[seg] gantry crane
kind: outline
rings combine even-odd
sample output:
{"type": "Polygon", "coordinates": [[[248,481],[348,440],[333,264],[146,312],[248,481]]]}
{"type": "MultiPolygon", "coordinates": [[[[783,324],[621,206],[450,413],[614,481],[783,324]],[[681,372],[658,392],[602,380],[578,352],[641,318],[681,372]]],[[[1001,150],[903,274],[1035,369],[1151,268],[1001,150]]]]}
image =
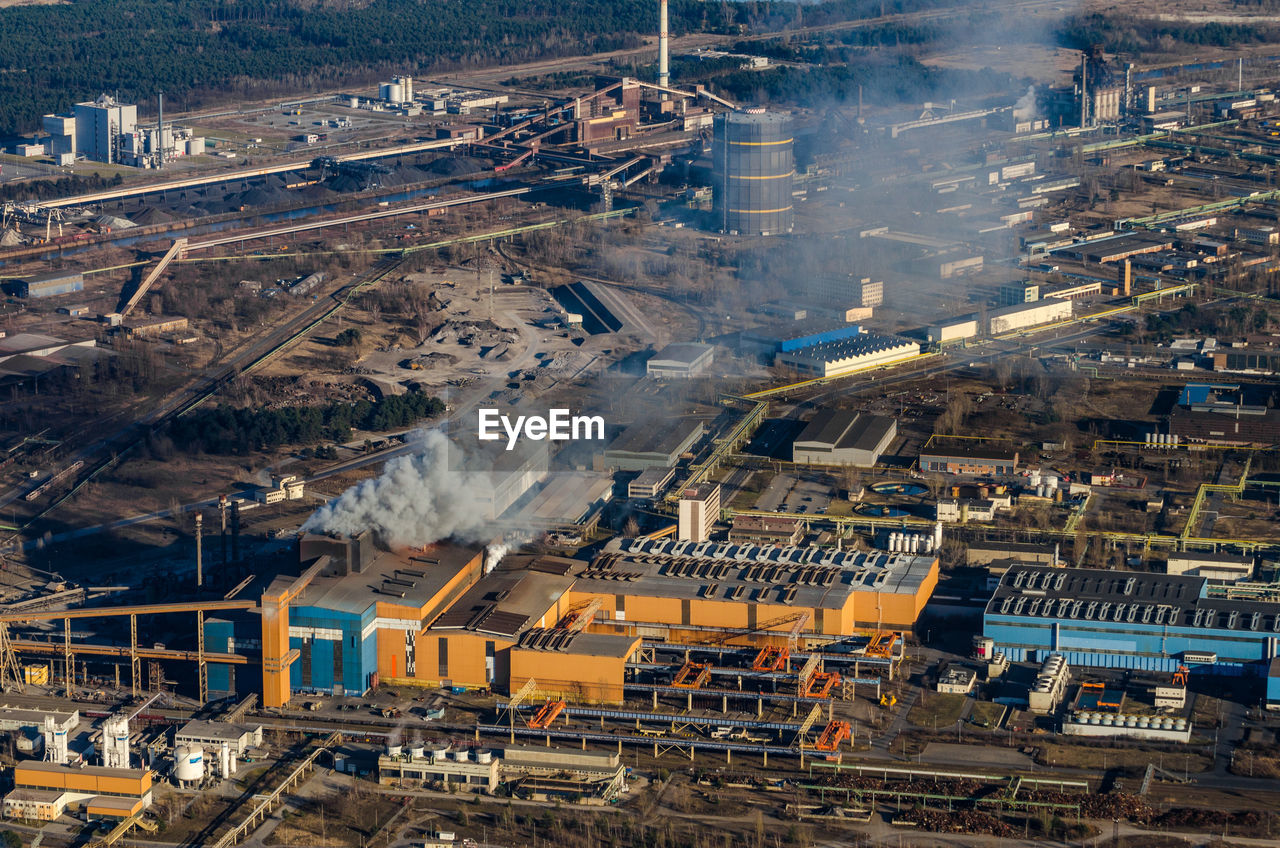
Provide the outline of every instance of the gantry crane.
{"type": "Polygon", "coordinates": [[[204,651],[203,619],[206,612],[212,611],[254,608],[256,603],[244,600],[218,600],[104,607],[84,607],[61,610],[47,610],[0,613],[0,686],[22,690],[24,682],[16,660],[16,652],[58,654],[55,643],[12,639],[7,631],[10,623],[62,620],[63,624],[62,654],[64,663],[66,691],[70,695],[74,681],[74,653],[130,657],[132,694],[137,698],[140,679],[140,662],[142,658],[195,660],[200,671],[200,703],[207,701],[207,662],[244,663],[246,659],[240,655],[220,653],[210,655],[204,651]],[[197,617],[197,652],[154,648],[138,648],[137,617],[141,615],[157,615],[195,612],[197,617]],[[130,643],[128,647],[103,645],[79,645],[73,651],[70,623],[72,619],[114,617],[128,616],[130,620],[130,643]]]}

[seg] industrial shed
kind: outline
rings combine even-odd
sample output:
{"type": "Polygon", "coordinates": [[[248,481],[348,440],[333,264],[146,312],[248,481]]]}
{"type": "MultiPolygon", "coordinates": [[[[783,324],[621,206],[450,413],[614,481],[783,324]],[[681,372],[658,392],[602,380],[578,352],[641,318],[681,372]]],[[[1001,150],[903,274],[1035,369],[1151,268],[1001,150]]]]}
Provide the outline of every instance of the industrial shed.
{"type": "Polygon", "coordinates": [[[828,410],[820,412],[811,420],[792,445],[792,459],[795,463],[868,467],[874,466],[882,453],[889,448],[897,434],[896,422],[891,418],[848,410],[828,410]]]}

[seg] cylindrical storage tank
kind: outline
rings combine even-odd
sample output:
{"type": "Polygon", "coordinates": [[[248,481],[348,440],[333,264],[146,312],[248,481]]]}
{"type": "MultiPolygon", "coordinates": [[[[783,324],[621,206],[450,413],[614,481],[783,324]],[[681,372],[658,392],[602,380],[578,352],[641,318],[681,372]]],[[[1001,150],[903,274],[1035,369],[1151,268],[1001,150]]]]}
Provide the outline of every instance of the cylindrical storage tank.
{"type": "Polygon", "coordinates": [[[389,757],[399,757],[402,753],[402,745],[387,745],[386,754],[389,757]]]}
{"type": "Polygon", "coordinates": [[[205,771],[203,749],[197,746],[181,745],[175,751],[175,778],[180,784],[187,785],[197,783],[203,780],[205,771]]]}
{"type": "Polygon", "coordinates": [[[410,748],[410,756],[415,759],[420,759],[424,757],[425,753],[425,747],[422,745],[415,745],[410,748]]]}
{"type": "Polygon", "coordinates": [[[460,748],[454,752],[454,759],[458,762],[467,762],[469,759],[470,753],[468,749],[460,748]]]}
{"type": "Polygon", "coordinates": [[[1089,720],[1089,725],[1101,725],[1101,719],[1095,714],[1089,720]]]}
{"type": "Polygon", "coordinates": [[[1146,729],[1150,727],[1150,718],[1145,716],[1138,718],[1138,727],[1142,729],[1146,729]]]}
{"type": "Polygon", "coordinates": [[[1040,470],[1036,470],[1031,472],[1029,480],[1030,487],[1038,487],[1042,481],[1042,476],[1040,470]]]}
{"type": "Polygon", "coordinates": [[[1105,716],[1101,721],[1101,725],[1108,727],[1114,726],[1114,719],[1110,716],[1105,716]]]}
{"type": "Polygon", "coordinates": [[[752,235],[770,235],[789,232],[793,229],[792,184],[794,173],[793,142],[788,116],[756,110],[723,113],[715,117],[713,143],[713,194],[717,225],[724,232],[752,235]]]}
{"type": "Polygon", "coordinates": [[[1127,716],[1125,719],[1125,726],[1128,728],[1136,728],[1138,725],[1137,717],[1133,716],[1127,716]]]}
{"type": "Polygon", "coordinates": [[[433,747],[431,751],[433,759],[440,760],[446,757],[449,749],[447,745],[437,745],[433,747]]]}
{"type": "Polygon", "coordinates": [[[1180,718],[1175,720],[1175,729],[1179,731],[1186,730],[1187,724],[1186,719],[1180,718]]]}
{"type": "Polygon", "coordinates": [[[489,764],[492,760],[492,752],[486,749],[477,751],[476,756],[477,763],[484,764],[489,764]]]}

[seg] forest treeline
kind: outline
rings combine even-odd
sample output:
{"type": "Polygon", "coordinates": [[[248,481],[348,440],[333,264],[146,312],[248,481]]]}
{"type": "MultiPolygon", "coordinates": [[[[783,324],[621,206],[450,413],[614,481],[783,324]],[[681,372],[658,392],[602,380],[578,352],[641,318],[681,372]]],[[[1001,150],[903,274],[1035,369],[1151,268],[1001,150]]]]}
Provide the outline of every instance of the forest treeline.
{"type": "Polygon", "coordinates": [[[409,427],[424,419],[437,416],[445,410],[445,404],[437,397],[415,391],[403,395],[386,397],[376,401],[339,402],[274,409],[237,408],[224,405],[211,409],[204,409],[176,420],[170,426],[168,435],[178,449],[189,453],[246,454],[255,450],[268,450],[284,445],[311,445],[327,442],[350,441],[353,429],[379,432],[409,427]]]}
{"type": "MultiPolygon", "coordinates": [[[[0,8],[0,135],[36,130],[40,114],[67,111],[72,104],[108,92],[142,105],[142,114],[150,116],[155,96],[162,88],[176,111],[189,111],[220,100],[288,95],[372,82],[395,72],[422,74],[640,46],[656,29],[655,4],[649,0],[376,0],[361,3],[288,0],[76,0],[61,4],[0,8]]],[[[896,12],[953,5],[958,0],[829,0],[817,3],[671,0],[671,27],[674,34],[694,31],[741,34],[817,25],[896,12]]]]}

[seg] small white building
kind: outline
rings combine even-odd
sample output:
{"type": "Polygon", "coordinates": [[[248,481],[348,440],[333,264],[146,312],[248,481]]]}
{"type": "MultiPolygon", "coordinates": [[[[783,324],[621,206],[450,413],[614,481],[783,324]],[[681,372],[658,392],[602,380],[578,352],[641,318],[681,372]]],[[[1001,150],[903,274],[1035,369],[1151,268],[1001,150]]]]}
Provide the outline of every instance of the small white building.
{"type": "Polygon", "coordinates": [[[973,669],[959,666],[951,666],[946,669],[939,679],[936,686],[937,691],[942,694],[953,694],[966,695],[972,692],[976,685],[977,675],[973,669]]]}

